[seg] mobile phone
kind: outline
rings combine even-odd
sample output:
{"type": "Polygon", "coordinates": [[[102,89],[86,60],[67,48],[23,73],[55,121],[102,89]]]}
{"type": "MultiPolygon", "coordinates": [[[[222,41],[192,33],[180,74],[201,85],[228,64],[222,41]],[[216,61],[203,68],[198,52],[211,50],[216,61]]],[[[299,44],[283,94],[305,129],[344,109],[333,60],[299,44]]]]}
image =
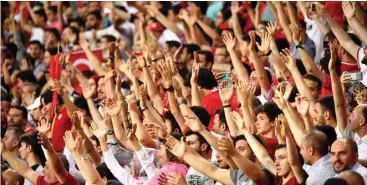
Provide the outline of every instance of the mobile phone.
{"type": "Polygon", "coordinates": [[[223,75],[223,77],[221,81],[228,81],[228,87],[232,87],[231,78],[231,73],[229,72],[224,72],[223,75]]]}
{"type": "Polygon", "coordinates": [[[313,2],[311,5],[311,10],[312,12],[316,12],[316,6],[313,2]]]}
{"type": "Polygon", "coordinates": [[[351,77],[351,81],[361,81],[363,79],[363,75],[362,72],[351,72],[347,74],[351,77]]]}
{"type": "Polygon", "coordinates": [[[329,42],[327,41],[323,41],[323,47],[325,51],[325,55],[328,54],[326,55],[330,54],[330,49],[329,42]]]}

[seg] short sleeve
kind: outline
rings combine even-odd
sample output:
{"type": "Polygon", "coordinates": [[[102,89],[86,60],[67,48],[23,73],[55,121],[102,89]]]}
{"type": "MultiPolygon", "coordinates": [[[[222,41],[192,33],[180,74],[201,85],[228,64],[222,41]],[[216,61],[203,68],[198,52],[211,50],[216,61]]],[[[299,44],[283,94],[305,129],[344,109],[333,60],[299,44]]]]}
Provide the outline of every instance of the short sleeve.
{"type": "Polygon", "coordinates": [[[46,185],[47,184],[44,179],[44,176],[38,176],[37,180],[36,185],[46,185]]]}
{"type": "Polygon", "coordinates": [[[68,177],[64,184],[65,185],[79,185],[78,181],[69,173],[68,172],[68,177]]]}
{"type": "Polygon", "coordinates": [[[230,170],[230,177],[233,183],[236,184],[236,183],[238,179],[237,176],[238,178],[238,174],[239,170],[230,170]]]}

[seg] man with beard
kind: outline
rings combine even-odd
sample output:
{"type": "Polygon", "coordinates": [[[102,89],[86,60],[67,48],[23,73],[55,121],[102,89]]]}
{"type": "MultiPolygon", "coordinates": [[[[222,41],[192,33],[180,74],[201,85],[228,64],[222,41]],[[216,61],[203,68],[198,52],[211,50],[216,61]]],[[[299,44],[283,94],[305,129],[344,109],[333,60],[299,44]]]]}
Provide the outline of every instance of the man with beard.
{"type": "Polygon", "coordinates": [[[8,125],[7,124],[7,118],[9,111],[10,107],[11,103],[10,105],[10,100],[8,99],[3,99],[2,97],[0,106],[1,114],[1,138],[3,138],[7,129],[8,125]]]}
{"type": "Polygon", "coordinates": [[[336,173],[340,173],[346,170],[351,170],[356,172],[360,174],[364,179],[365,183],[367,183],[367,169],[359,164],[358,161],[358,149],[357,145],[355,141],[351,139],[339,139],[335,141],[331,147],[332,162],[334,170],[336,173]]]}
{"type": "Polygon", "coordinates": [[[28,112],[26,108],[22,106],[11,106],[9,112],[7,116],[7,125],[10,127],[18,127],[22,129],[26,133],[36,131],[36,129],[32,127],[31,126],[28,122],[27,117],[28,119],[28,112]]]}

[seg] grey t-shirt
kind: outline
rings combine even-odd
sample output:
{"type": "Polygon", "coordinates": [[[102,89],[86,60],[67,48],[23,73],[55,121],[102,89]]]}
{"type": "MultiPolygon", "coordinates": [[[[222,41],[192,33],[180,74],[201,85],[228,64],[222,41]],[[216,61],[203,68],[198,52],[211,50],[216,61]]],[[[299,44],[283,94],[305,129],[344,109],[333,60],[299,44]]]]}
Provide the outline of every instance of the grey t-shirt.
{"type": "MultiPolygon", "coordinates": [[[[237,170],[231,170],[230,173],[230,177],[234,184],[237,185],[256,185],[250,178],[239,169],[235,169],[237,170]]],[[[267,176],[268,182],[269,185],[274,185],[276,184],[274,176],[266,169],[262,166],[260,166],[259,169],[265,172],[267,176]]]]}
{"type": "Polygon", "coordinates": [[[194,169],[195,168],[190,167],[186,175],[186,181],[188,185],[212,185],[214,184],[214,180],[208,177],[194,169]]]}

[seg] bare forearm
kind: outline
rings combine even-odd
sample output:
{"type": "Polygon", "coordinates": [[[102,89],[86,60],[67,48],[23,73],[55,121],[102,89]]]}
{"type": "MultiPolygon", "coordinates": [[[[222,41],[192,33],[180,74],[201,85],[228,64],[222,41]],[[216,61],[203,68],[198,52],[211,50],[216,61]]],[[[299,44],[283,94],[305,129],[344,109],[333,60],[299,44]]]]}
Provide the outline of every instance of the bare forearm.
{"type": "Polygon", "coordinates": [[[354,17],[349,20],[353,29],[357,34],[361,40],[365,43],[367,43],[367,30],[365,26],[361,24],[361,22],[357,19],[358,18],[354,16],[354,17]]]}
{"type": "Polygon", "coordinates": [[[170,92],[168,92],[168,98],[171,112],[174,117],[179,125],[180,129],[183,130],[186,128],[185,121],[185,120],[182,114],[177,101],[174,95],[174,93],[170,92]]]}
{"type": "Polygon", "coordinates": [[[105,184],[100,176],[97,171],[95,167],[89,160],[81,160],[81,157],[83,157],[78,155],[78,154],[73,153],[73,154],[75,161],[79,168],[82,175],[87,182],[92,185],[105,185],[105,184]]]}
{"type": "Polygon", "coordinates": [[[203,22],[204,21],[198,20],[198,24],[209,37],[214,41],[221,43],[223,43],[223,42],[220,36],[217,31],[212,28],[208,25],[203,22]]]}
{"type": "Polygon", "coordinates": [[[287,121],[288,121],[290,129],[293,135],[296,142],[300,147],[301,144],[301,139],[304,133],[303,129],[301,128],[293,118],[290,113],[288,109],[289,108],[287,108],[283,110],[283,112],[285,116],[287,121]]]}
{"type": "Polygon", "coordinates": [[[322,32],[323,36],[327,36],[325,35],[330,31],[328,27],[318,18],[317,18],[314,20],[317,25],[317,26],[321,31],[322,32]]]}
{"type": "Polygon", "coordinates": [[[294,7],[291,3],[292,2],[287,1],[289,2],[286,2],[288,14],[291,23],[299,23],[299,21],[297,17],[297,13],[294,7]]]}
{"type": "Polygon", "coordinates": [[[307,97],[309,101],[313,102],[314,101],[315,101],[314,97],[313,97],[311,92],[309,88],[303,79],[303,78],[298,69],[298,68],[294,67],[296,68],[291,69],[291,73],[293,77],[297,88],[302,97],[307,97]]]}
{"type": "Polygon", "coordinates": [[[289,22],[286,16],[284,11],[283,6],[282,4],[278,4],[280,5],[276,5],[276,8],[279,21],[282,28],[285,34],[288,41],[288,42],[292,42],[292,38],[291,33],[289,26],[289,22]]]}
{"type": "Polygon", "coordinates": [[[201,99],[200,97],[198,85],[196,83],[192,83],[191,86],[192,102],[192,106],[202,106],[201,99]]]}
{"type": "Polygon", "coordinates": [[[330,70],[330,74],[332,82],[332,87],[333,97],[335,105],[335,112],[337,124],[338,128],[341,133],[344,133],[344,131],[347,125],[347,107],[345,97],[343,96],[343,92],[341,83],[336,72],[335,68],[330,70]]]}
{"type": "Polygon", "coordinates": [[[314,75],[319,78],[322,82],[323,83],[325,83],[325,74],[320,71],[314,62],[314,61],[305,49],[301,48],[297,48],[299,49],[297,50],[304,65],[308,73],[310,73],[314,75]]]}
{"type": "Polygon", "coordinates": [[[155,18],[165,27],[170,30],[176,34],[179,34],[180,32],[180,31],[176,24],[172,22],[169,21],[164,15],[159,12],[158,13],[155,18]]]}
{"type": "Polygon", "coordinates": [[[91,50],[87,49],[84,50],[84,51],[87,57],[87,58],[90,62],[95,70],[99,76],[101,76],[105,75],[105,71],[103,69],[101,65],[101,63],[97,57],[93,54],[91,50]]]}
{"type": "MultiPolygon", "coordinates": [[[[230,134],[233,137],[235,137],[239,135],[239,130],[237,126],[231,117],[232,108],[230,107],[225,107],[224,110],[225,116],[227,123],[230,134]]],[[[229,101],[227,104],[226,102],[226,105],[230,105],[229,101]]],[[[223,105],[225,105],[224,102],[223,105]]]]}
{"type": "Polygon", "coordinates": [[[92,118],[95,122],[99,122],[104,120],[103,119],[97,108],[94,103],[93,99],[89,98],[87,100],[88,107],[91,114],[92,118]]]}
{"type": "Polygon", "coordinates": [[[231,51],[228,51],[230,55],[230,57],[232,61],[233,66],[235,70],[238,75],[239,80],[247,83],[248,81],[249,83],[249,75],[247,69],[245,68],[240,60],[240,59],[237,54],[234,50],[229,50],[231,51]]]}
{"type": "Polygon", "coordinates": [[[243,32],[239,22],[238,14],[232,14],[232,22],[233,26],[234,34],[238,41],[241,40],[242,40],[243,34],[243,32]]]}
{"type": "Polygon", "coordinates": [[[271,89],[271,85],[266,75],[267,74],[264,67],[265,67],[262,60],[261,62],[261,60],[253,50],[252,52],[250,52],[249,58],[252,62],[253,60],[255,70],[257,77],[258,80],[261,88],[262,94],[268,94],[268,93],[271,89]]]}

